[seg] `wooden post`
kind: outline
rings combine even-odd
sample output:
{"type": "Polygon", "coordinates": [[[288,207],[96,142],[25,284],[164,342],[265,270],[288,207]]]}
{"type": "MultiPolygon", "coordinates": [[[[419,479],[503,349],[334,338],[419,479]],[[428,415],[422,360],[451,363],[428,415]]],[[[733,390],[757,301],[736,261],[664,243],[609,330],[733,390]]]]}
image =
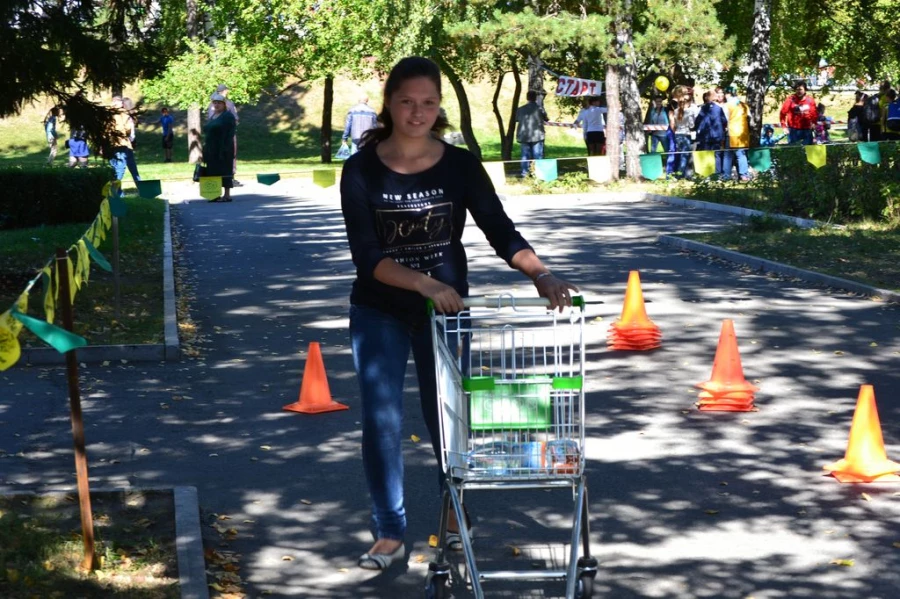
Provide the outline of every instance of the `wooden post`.
{"type": "MultiPolygon", "coordinates": [[[[90,496],[87,458],[86,454],[84,428],[79,390],[78,365],[75,348],[66,352],[67,377],[74,445],[77,482],[84,548],[84,558],[80,567],[88,571],[93,571],[98,565],[94,547],[94,532],[90,496]]],[[[70,287],[72,283],[68,277],[67,252],[57,248],[56,253],[59,293],[63,325],[66,330],[73,333],[73,311],[71,303],[70,287]]]]}

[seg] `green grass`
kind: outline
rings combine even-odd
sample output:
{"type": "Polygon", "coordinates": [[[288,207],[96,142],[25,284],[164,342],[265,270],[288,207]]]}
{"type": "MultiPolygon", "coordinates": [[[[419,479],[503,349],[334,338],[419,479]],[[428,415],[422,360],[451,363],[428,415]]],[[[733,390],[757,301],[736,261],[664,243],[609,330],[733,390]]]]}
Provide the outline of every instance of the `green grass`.
{"type": "Polygon", "coordinates": [[[78,567],[84,556],[78,500],[76,495],[35,496],[27,495],[0,497],[0,595],[6,599],[59,598],[81,597],[86,598],[175,599],[180,595],[177,574],[177,561],[175,545],[174,508],[171,493],[159,492],[92,493],[91,500],[94,523],[95,551],[101,567],[93,573],[81,572],[78,567]]]}
{"type": "Polygon", "coordinates": [[[686,238],[829,275],[860,282],[880,288],[900,291],[900,226],[893,224],[856,223],[839,228],[830,226],[811,229],[798,228],[772,218],[764,217],[751,220],[746,226],[731,228],[717,233],[683,234],[679,236],[686,238]]]}
{"type": "MultiPolygon", "coordinates": [[[[127,214],[119,219],[120,259],[120,317],[116,319],[113,275],[92,264],[89,282],[76,296],[74,306],[75,332],[85,337],[90,345],[154,343],[163,343],[162,247],[164,202],[126,196],[127,214]]],[[[4,249],[0,259],[0,313],[10,307],[29,282],[54,254],[56,248],[70,248],[85,232],[91,223],[85,223],[0,231],[0,244],[4,249]]],[[[42,291],[39,283],[29,293],[29,315],[43,317],[42,291]]],[[[23,346],[42,347],[46,345],[24,329],[19,338],[23,346]]],[[[112,262],[112,231],[98,249],[112,262]]],[[[57,309],[56,324],[60,323],[61,314],[57,309]]]]}

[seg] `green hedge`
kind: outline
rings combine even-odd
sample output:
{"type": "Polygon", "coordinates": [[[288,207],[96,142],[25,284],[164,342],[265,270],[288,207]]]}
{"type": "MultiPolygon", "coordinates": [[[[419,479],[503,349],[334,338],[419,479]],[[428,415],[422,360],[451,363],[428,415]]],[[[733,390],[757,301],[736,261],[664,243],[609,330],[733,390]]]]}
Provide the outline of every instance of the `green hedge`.
{"type": "Polygon", "coordinates": [[[0,168],[0,188],[3,192],[0,196],[0,229],[13,229],[37,226],[87,222],[94,220],[103,199],[101,188],[114,177],[112,169],[107,167],[95,167],[84,169],[73,169],[27,166],[21,167],[0,168]]]}
{"type": "Polygon", "coordinates": [[[882,160],[877,166],[861,162],[856,144],[828,145],[826,166],[817,169],[808,162],[804,147],[779,147],[772,150],[773,168],[769,172],[761,173],[749,184],[738,184],[726,181],[698,180],[690,196],[699,199],[737,204],[770,212],[839,223],[867,220],[896,222],[900,217],[900,143],[881,143],[879,147],[882,160]]]}

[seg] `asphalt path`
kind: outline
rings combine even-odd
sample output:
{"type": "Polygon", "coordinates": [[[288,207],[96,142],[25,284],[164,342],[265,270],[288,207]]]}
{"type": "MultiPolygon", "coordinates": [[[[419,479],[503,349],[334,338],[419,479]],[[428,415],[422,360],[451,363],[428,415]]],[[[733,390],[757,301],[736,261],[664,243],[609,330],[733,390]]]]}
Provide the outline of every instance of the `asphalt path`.
{"type": "MultiPolygon", "coordinates": [[[[507,198],[504,206],[554,272],[579,284],[588,302],[586,453],[593,551],[600,563],[594,596],[617,598],[893,598],[900,582],[900,484],[845,485],[822,473],[822,465],[843,457],[859,385],[874,384],[888,456],[900,461],[900,312],[897,307],[810,284],[752,272],[732,264],[656,245],[657,234],[716,229],[735,220],[730,216],[601,194],[555,199],[507,198]],[[722,319],[734,319],[746,379],[759,385],[754,413],[702,413],[696,410],[697,383],[709,379],[722,319]],[[645,353],[611,352],[605,346],[607,328],[620,314],[629,270],[639,270],[649,316],[663,331],[662,349],[645,353]]],[[[409,519],[407,563],[380,574],[356,569],[356,557],[370,546],[368,503],[360,459],[359,401],[347,335],[348,293],[353,276],[337,194],[287,179],[269,188],[252,183],[236,191],[234,203],[181,202],[192,190],[173,198],[177,268],[186,276],[178,293],[187,298],[200,340],[187,348],[196,355],[175,363],[109,363],[82,367],[82,389],[92,487],[196,486],[206,522],[224,514],[238,534],[219,549],[240,553],[240,574],[248,597],[420,598],[440,508],[433,459],[417,404],[415,377],[409,368],[404,448],[409,519]],[[311,416],[281,410],[298,398],[307,346],[320,341],[333,398],[351,406],[347,411],[311,416]]],[[[73,488],[74,475],[64,369],[17,367],[0,375],[0,491],[73,488]]],[[[486,565],[549,566],[562,559],[571,526],[571,493],[538,492],[473,493],[467,500],[475,524],[476,554],[486,565]]],[[[533,286],[495,257],[478,230],[470,225],[464,236],[470,251],[472,294],[534,293],[533,286]]],[[[562,597],[562,585],[495,584],[485,587],[489,597],[562,597]]],[[[471,597],[464,585],[454,583],[453,597],[471,597]]]]}

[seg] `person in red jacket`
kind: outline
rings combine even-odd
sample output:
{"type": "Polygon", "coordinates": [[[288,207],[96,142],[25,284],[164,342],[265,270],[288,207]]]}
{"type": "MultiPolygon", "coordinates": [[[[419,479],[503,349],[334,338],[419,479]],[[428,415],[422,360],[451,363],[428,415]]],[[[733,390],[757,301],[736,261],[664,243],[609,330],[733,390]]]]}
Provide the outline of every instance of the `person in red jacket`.
{"type": "Polygon", "coordinates": [[[818,115],[815,101],[807,92],[805,83],[799,81],[794,88],[795,93],[787,98],[783,104],[780,113],[781,127],[788,131],[788,139],[790,144],[799,143],[803,145],[811,145],[813,140],[813,130],[818,119],[818,115]]]}

